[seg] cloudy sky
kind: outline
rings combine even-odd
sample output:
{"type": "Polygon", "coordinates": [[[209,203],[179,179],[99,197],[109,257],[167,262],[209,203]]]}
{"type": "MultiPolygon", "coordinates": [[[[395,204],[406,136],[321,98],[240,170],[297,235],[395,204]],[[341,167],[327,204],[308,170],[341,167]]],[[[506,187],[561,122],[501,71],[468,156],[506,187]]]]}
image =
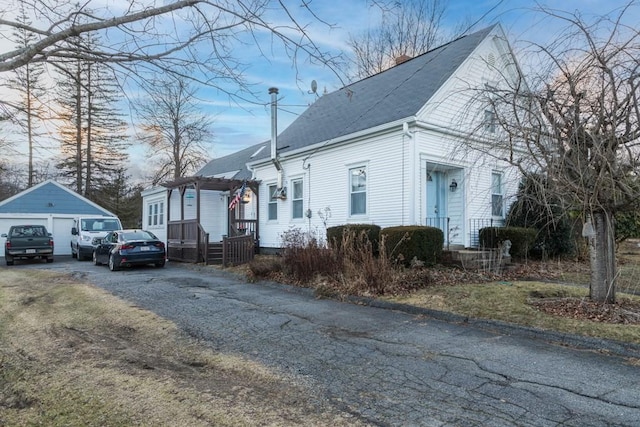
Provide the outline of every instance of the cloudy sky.
{"type": "MultiPolygon", "coordinates": [[[[202,110],[212,116],[214,135],[210,151],[211,157],[219,157],[268,139],[270,135],[270,116],[268,88],[279,87],[279,130],[281,131],[297,117],[318,95],[309,92],[313,80],[317,81],[318,92],[338,90],[344,83],[333,71],[301,60],[294,69],[290,58],[273,44],[267,33],[258,36],[259,50],[252,38],[244,45],[238,45],[234,52],[246,67],[245,76],[252,88],[258,95],[258,99],[250,102],[229,100],[228,96],[219,91],[202,89],[199,94],[202,110]]],[[[559,32],[552,22],[541,19],[541,15],[533,11],[537,4],[569,12],[579,12],[585,19],[604,14],[628,4],[626,0],[523,0],[444,0],[446,7],[445,25],[451,30],[465,23],[470,33],[495,23],[500,23],[507,34],[517,55],[520,49],[525,49],[527,41],[542,42],[552,40],[559,32]]],[[[302,0],[286,0],[284,2],[303,24],[308,24],[307,30],[313,41],[324,51],[349,54],[347,42],[351,34],[356,36],[380,21],[380,9],[372,5],[373,0],[305,0],[321,19],[333,25],[329,27],[315,20],[299,6],[302,0]]],[[[145,163],[145,149],[138,145],[131,149],[132,173],[137,174],[140,166],[145,163]]],[[[121,4],[116,0],[89,0],[95,3],[116,5],[121,4]]],[[[13,18],[10,11],[0,6],[0,18],[13,18]]],[[[272,15],[273,22],[277,23],[282,15],[272,15]]],[[[4,47],[0,38],[0,49],[4,47]]],[[[637,15],[638,7],[632,12],[637,15]]]]}

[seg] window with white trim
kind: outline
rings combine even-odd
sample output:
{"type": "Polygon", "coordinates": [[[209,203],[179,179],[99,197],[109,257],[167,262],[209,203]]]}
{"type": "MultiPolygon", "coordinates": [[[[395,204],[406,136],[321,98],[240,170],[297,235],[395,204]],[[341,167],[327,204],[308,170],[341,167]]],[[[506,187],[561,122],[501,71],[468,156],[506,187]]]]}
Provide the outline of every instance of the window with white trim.
{"type": "Polygon", "coordinates": [[[303,218],[303,179],[296,179],[291,182],[292,190],[292,219],[298,219],[303,218]]]}
{"type": "Polygon", "coordinates": [[[492,185],[491,189],[492,193],[492,215],[495,217],[504,217],[503,187],[503,173],[493,171],[492,174],[492,185]]]}
{"type": "Polygon", "coordinates": [[[366,215],[367,197],[367,173],[365,165],[360,167],[352,168],[349,170],[350,188],[350,215],[366,215]]]}
{"type": "Polygon", "coordinates": [[[276,195],[277,189],[277,185],[273,184],[274,185],[268,185],[267,188],[269,198],[268,199],[268,220],[277,220],[277,200],[276,195]]]}
{"type": "Polygon", "coordinates": [[[159,201],[157,202],[152,202],[148,204],[148,217],[147,226],[149,227],[160,226],[164,225],[164,201],[159,201]]]}
{"type": "Polygon", "coordinates": [[[494,111],[490,110],[485,110],[484,113],[484,130],[492,134],[496,132],[496,115],[494,111]]]}

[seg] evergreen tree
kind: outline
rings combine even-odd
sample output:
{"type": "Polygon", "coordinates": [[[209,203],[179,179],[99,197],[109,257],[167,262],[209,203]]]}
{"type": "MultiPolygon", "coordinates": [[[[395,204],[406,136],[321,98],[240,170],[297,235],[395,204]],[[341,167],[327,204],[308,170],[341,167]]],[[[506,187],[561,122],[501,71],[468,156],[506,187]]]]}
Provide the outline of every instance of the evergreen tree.
{"type": "MultiPolygon", "coordinates": [[[[126,124],[116,106],[120,92],[110,68],[99,62],[89,62],[77,59],[59,66],[58,92],[57,96],[60,107],[60,119],[59,135],[61,147],[61,155],[58,167],[62,176],[69,178],[78,193],[91,198],[93,193],[102,186],[109,183],[121,170],[128,157],[126,151],[127,145],[126,124]]],[[[75,42],[90,45],[97,42],[92,38],[75,42]]]]}
{"type": "Polygon", "coordinates": [[[93,199],[109,210],[117,215],[125,228],[140,228],[142,223],[142,198],[141,193],[143,189],[141,185],[129,185],[130,177],[126,174],[124,169],[121,169],[112,175],[113,179],[108,182],[103,182],[99,187],[95,189],[92,195],[93,199]]]}

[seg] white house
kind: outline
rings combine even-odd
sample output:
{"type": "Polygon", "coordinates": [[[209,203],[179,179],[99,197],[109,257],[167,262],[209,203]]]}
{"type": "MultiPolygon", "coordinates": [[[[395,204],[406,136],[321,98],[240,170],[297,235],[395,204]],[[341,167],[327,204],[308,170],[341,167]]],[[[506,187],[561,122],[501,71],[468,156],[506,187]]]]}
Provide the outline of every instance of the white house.
{"type": "MultiPolygon", "coordinates": [[[[165,204],[158,212],[168,211],[161,221],[197,221],[211,242],[236,233],[254,233],[262,248],[280,248],[282,233],[294,227],[323,236],[326,227],[351,223],[371,223],[384,227],[402,225],[429,225],[442,228],[447,246],[470,247],[477,245],[478,229],[490,225],[503,225],[509,203],[516,191],[520,177],[514,168],[486,153],[468,148],[470,139],[489,143],[500,135],[488,106],[475,101],[478,90],[488,85],[499,86],[503,78],[517,74],[515,62],[501,26],[496,25],[458,39],[382,72],[320,97],[288,127],[278,134],[274,128],[271,140],[208,163],[196,176],[164,184],[169,191],[154,190],[144,193],[145,219],[148,228],[166,226],[156,221],[155,199],[165,204]],[[228,209],[229,199],[244,182],[250,182],[249,197],[232,210],[228,209]],[[245,221],[245,226],[239,227],[237,217],[245,221]]],[[[274,106],[278,90],[270,89],[274,106]]]]}

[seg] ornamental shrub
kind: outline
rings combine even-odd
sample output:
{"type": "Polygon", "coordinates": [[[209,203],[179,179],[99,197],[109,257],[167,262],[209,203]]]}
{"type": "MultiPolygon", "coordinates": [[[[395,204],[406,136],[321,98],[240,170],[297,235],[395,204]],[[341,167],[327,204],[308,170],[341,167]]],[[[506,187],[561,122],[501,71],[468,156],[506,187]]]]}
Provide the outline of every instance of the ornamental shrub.
{"type": "Polygon", "coordinates": [[[408,266],[414,258],[425,263],[425,265],[435,265],[440,259],[444,243],[444,234],[440,228],[424,226],[398,226],[381,229],[380,238],[385,240],[385,249],[389,258],[408,266]]]}
{"type": "Polygon", "coordinates": [[[546,191],[545,180],[539,176],[525,177],[520,185],[516,201],[511,206],[507,219],[507,225],[515,227],[533,228],[538,231],[535,242],[529,251],[528,255],[538,258],[574,255],[577,251],[575,235],[574,222],[571,217],[571,212],[567,212],[559,198],[554,196],[546,191]]]}
{"type": "Polygon", "coordinates": [[[381,227],[373,224],[347,224],[327,228],[326,233],[329,247],[339,252],[343,249],[341,248],[344,237],[348,233],[352,233],[354,242],[353,243],[357,246],[363,246],[362,249],[370,244],[374,254],[378,253],[380,235],[381,227]]]}
{"type": "Polygon", "coordinates": [[[525,258],[536,240],[537,234],[537,230],[532,228],[516,227],[487,227],[479,230],[479,237],[481,246],[487,248],[499,248],[505,240],[509,240],[511,243],[510,255],[516,258],[525,258]]]}

